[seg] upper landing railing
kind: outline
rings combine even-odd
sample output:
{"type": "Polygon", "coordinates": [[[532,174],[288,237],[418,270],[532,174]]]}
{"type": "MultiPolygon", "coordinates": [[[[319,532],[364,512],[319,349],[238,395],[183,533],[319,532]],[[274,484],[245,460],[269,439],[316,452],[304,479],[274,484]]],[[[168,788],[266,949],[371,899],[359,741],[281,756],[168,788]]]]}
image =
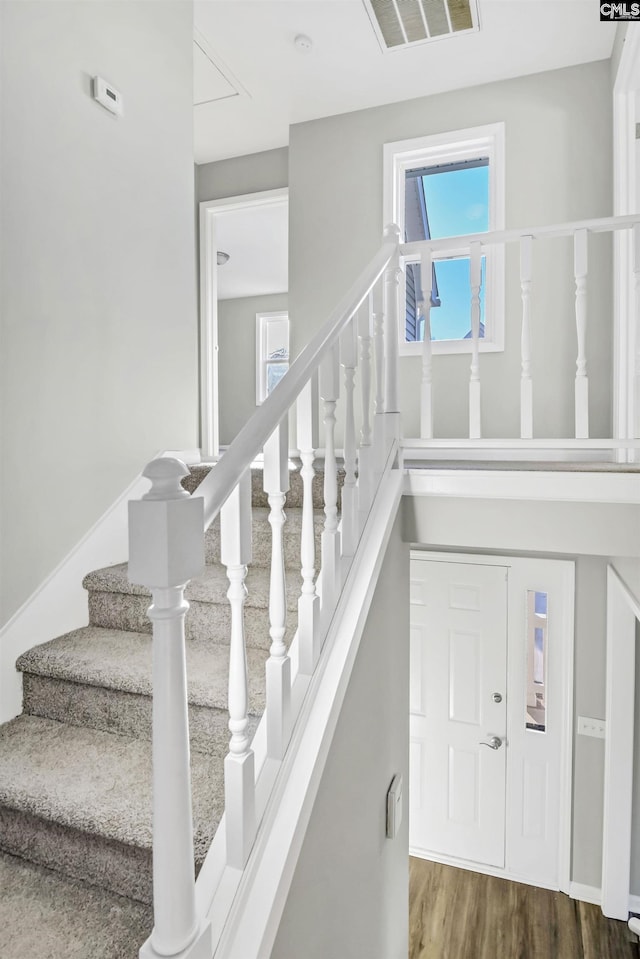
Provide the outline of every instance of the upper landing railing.
{"type": "MultiPolygon", "coordinates": [[[[468,391],[468,437],[470,442],[444,438],[434,439],[433,354],[431,332],[431,282],[425,282],[419,306],[424,316],[420,410],[421,445],[431,448],[545,448],[608,448],[637,446],[640,399],[640,338],[637,301],[640,288],[640,215],[579,221],[546,227],[499,231],[444,239],[400,244],[402,257],[419,259],[420,278],[432,277],[432,264],[445,254],[468,255],[470,262],[469,301],[470,305],[471,355],[468,391]],[[632,412],[628,435],[590,441],[587,334],[589,258],[588,254],[589,234],[614,233],[625,230],[631,237],[635,299],[633,314],[624,318],[634,358],[626,387],[635,396],[625,398],[632,412]],[[574,436],[551,441],[543,437],[534,438],[534,383],[532,369],[532,343],[537,329],[532,313],[532,294],[534,290],[533,258],[536,241],[573,238],[573,281],[575,285],[574,309],[576,361],[573,389],[575,418],[574,436]],[[486,252],[512,244],[519,246],[521,307],[520,330],[520,395],[510,399],[520,406],[520,435],[509,440],[482,439],[482,395],[480,349],[481,269],[482,257],[486,252]]],[[[560,336],[571,335],[568,324],[559,332],[560,336]]],[[[617,370],[625,366],[626,359],[618,357],[617,370]]],[[[537,282],[544,284],[546,277],[540,276],[537,282]]],[[[621,385],[614,383],[614,391],[621,385]]]]}
{"type": "Polygon", "coordinates": [[[149,587],[153,598],[149,613],[153,628],[153,836],[154,929],[140,956],[176,956],[200,959],[212,956],[215,934],[208,916],[216,888],[220,884],[220,863],[209,863],[216,855],[237,883],[254,843],[266,799],[260,772],[282,762],[301,701],[293,681],[313,674],[349,568],[382,477],[392,467],[399,439],[397,372],[398,232],[390,227],[378,253],[283,378],[191,497],[179,486],[187,467],[175,459],[152,460],[144,472],[153,485],[142,500],[130,503],[130,580],[149,587]],[[225,811],[222,844],[215,841],[196,884],[189,761],[189,733],[184,620],[188,605],[183,594],[190,579],[204,571],[204,531],[219,514],[221,527],[221,559],[227,570],[231,616],[228,698],[230,741],[224,764],[225,811]],[[248,735],[248,676],[244,626],[245,582],[252,544],[251,464],[262,453],[264,486],[268,499],[272,540],[269,603],[270,652],[266,672],[266,746],[258,758],[248,735]],[[286,598],[283,537],[285,495],[289,488],[289,414],[295,412],[303,491],[300,555],[301,582],[295,644],[297,668],[295,675],[285,637],[286,598]],[[324,434],[324,527],[321,537],[321,569],[317,578],[312,491],[317,432],[315,392],[318,381],[324,434]],[[339,514],[335,438],[336,408],[343,392],[344,477],[339,514]],[[354,403],[357,378],[361,402],[354,403]],[[356,425],[355,405],[363,411],[356,425]]]}

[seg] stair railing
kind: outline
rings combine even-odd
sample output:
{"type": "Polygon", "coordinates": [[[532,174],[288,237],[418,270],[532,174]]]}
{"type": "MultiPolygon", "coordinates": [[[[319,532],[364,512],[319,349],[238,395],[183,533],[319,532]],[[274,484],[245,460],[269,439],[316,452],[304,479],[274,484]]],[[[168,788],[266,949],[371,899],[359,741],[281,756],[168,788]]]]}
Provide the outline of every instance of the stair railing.
{"type": "Polygon", "coordinates": [[[184,619],[188,605],[184,597],[185,586],[204,569],[204,531],[220,514],[222,564],[226,566],[231,619],[228,692],[230,743],[224,766],[226,866],[239,877],[255,840],[260,812],[255,789],[259,773],[248,733],[249,715],[248,677],[244,621],[247,567],[251,561],[251,465],[261,453],[272,537],[269,607],[270,652],[266,667],[266,758],[277,765],[283,759],[300,702],[292,700],[292,662],[285,638],[287,606],[284,553],[285,496],[289,488],[288,438],[290,413],[295,409],[303,491],[300,555],[301,575],[296,642],[297,676],[310,677],[318,663],[322,645],[383,470],[396,449],[399,434],[397,354],[398,350],[399,230],[394,226],[387,228],[381,249],[215,466],[191,497],[179,487],[188,470],[179,460],[155,459],[144,471],[152,486],[142,500],[130,503],[130,580],[151,588],[153,647],[153,878],[154,928],[139,954],[144,957],[179,956],[185,959],[211,959],[215,935],[195,890],[184,619]],[[317,429],[315,386],[318,380],[324,436],[324,520],[319,568],[315,550],[313,487],[317,429]],[[340,511],[335,443],[336,409],[341,399],[341,370],[344,387],[344,481],[340,511]],[[355,429],[355,389],[359,377],[362,412],[360,430],[355,429]],[[375,399],[372,395],[372,342],[375,356],[375,399]]]}
{"type": "Polygon", "coordinates": [[[416,262],[421,278],[425,278],[419,305],[425,320],[422,356],[420,441],[411,444],[415,447],[461,449],[473,447],[488,449],[534,448],[637,448],[640,425],[640,333],[639,309],[640,271],[640,215],[585,220],[537,228],[498,231],[443,239],[405,243],[400,246],[401,257],[416,262]],[[589,253],[589,235],[597,233],[614,233],[623,229],[631,232],[633,240],[636,301],[633,312],[627,319],[631,335],[623,341],[635,344],[635,363],[630,388],[635,396],[638,423],[629,425],[625,435],[595,440],[590,438],[589,409],[589,375],[587,350],[589,253]],[[533,257],[536,240],[571,238],[573,243],[574,312],[576,355],[574,382],[574,436],[564,440],[534,439],[534,386],[532,368],[532,350],[535,328],[532,300],[534,285],[533,257]],[[480,305],[482,256],[489,250],[510,244],[518,244],[520,257],[519,277],[521,301],[520,437],[493,440],[483,438],[482,419],[480,344],[481,340],[480,305]],[[431,289],[432,267],[439,257],[453,254],[468,255],[470,260],[469,303],[471,326],[471,358],[468,389],[468,441],[458,439],[434,438],[433,350],[431,336],[431,289]]]}

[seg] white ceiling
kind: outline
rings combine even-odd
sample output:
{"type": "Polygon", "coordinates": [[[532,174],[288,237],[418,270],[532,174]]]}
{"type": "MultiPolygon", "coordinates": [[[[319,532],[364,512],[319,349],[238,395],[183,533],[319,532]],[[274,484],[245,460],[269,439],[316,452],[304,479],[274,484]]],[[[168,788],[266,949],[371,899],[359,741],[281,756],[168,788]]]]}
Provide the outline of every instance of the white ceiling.
{"type": "Polygon", "coordinates": [[[287,292],[288,288],[288,203],[284,202],[219,213],[215,216],[216,249],[230,254],[229,262],[217,269],[218,299],[229,299],[287,292]]]}
{"type": "Polygon", "coordinates": [[[599,22],[597,0],[479,0],[480,31],[407,48],[382,52],[362,0],[195,0],[196,61],[195,158],[198,163],[261,151],[288,144],[289,124],[439,92],[610,57],[616,24],[599,22]],[[313,50],[304,54],[293,41],[301,32],[313,40],[313,50]]]}

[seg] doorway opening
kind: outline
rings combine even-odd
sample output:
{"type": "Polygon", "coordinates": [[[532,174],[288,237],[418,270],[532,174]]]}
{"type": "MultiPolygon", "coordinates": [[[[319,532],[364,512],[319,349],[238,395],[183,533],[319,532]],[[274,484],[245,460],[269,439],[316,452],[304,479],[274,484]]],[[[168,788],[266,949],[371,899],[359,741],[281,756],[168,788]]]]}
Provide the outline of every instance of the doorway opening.
{"type": "Polygon", "coordinates": [[[288,307],[288,189],[284,188],[200,203],[200,381],[201,445],[203,458],[218,459],[220,446],[230,443],[255,410],[258,368],[257,316],[277,312],[286,314],[288,307]]]}
{"type": "Polygon", "coordinates": [[[572,738],[573,730],[574,564],[570,561],[415,551],[411,551],[410,850],[412,855],[534,885],[569,892],[570,870],[572,738]]]}

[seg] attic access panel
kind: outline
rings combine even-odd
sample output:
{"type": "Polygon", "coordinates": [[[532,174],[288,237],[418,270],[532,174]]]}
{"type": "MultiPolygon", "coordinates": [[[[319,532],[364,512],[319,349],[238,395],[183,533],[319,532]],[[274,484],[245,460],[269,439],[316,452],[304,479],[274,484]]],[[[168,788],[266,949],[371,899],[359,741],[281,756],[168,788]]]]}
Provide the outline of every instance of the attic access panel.
{"type": "Polygon", "coordinates": [[[366,9],[383,51],[400,49],[447,37],[479,31],[477,0],[363,0],[366,9]]]}

